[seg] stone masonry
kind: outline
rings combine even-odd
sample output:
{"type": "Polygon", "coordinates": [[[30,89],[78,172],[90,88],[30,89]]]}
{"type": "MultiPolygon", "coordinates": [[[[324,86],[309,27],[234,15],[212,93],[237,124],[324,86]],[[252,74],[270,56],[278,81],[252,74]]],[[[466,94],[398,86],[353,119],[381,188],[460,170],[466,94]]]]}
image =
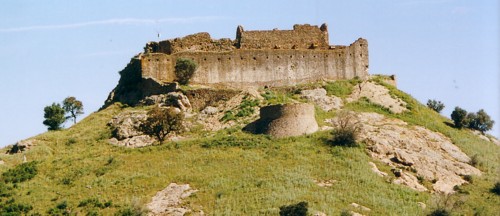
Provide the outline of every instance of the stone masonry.
{"type": "Polygon", "coordinates": [[[141,63],[141,73],[143,78],[151,78],[159,82],[172,82],[176,80],[174,71],[175,63],[178,58],[186,58],[191,59],[197,63],[198,67],[189,83],[214,86],[243,87],[283,86],[322,80],[350,79],[355,77],[364,78],[368,76],[368,47],[367,40],[360,38],[349,46],[329,45],[327,24],[316,26],[306,25],[295,25],[292,30],[245,31],[242,26],[237,26],[236,40],[226,39],[213,40],[208,33],[198,33],[181,38],[177,38],[158,42],[150,42],[146,45],[144,53],[139,56],[141,63]]]}

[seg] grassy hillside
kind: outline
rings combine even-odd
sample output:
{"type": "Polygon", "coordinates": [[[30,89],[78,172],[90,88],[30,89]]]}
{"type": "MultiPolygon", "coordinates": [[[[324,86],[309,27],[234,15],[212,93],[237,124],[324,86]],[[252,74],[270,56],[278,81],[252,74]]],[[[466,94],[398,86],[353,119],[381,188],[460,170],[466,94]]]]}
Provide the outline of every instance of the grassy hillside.
{"type": "MultiPolygon", "coordinates": [[[[9,191],[10,195],[1,197],[3,204],[8,202],[28,204],[34,208],[28,213],[53,214],[64,212],[82,215],[111,215],[126,209],[139,209],[151,200],[152,196],[173,182],[188,183],[199,191],[185,200],[193,210],[202,210],[210,215],[277,215],[281,206],[307,201],[310,214],[320,211],[330,215],[340,215],[343,210],[356,210],[348,205],[354,202],[371,208],[371,212],[360,212],[367,215],[424,215],[438,203],[438,196],[425,192],[417,192],[405,187],[388,183],[391,179],[380,177],[370,171],[369,161],[373,161],[367,154],[363,146],[352,148],[327,146],[330,135],[328,131],[292,138],[276,139],[262,135],[253,135],[241,132],[241,128],[237,127],[212,133],[205,132],[197,138],[137,149],[130,149],[109,145],[106,140],[112,135],[106,124],[112,117],[122,111],[141,108],[122,107],[117,104],[91,115],[69,129],[45,133],[36,137],[37,145],[25,154],[28,161],[37,161],[38,172],[33,179],[18,183],[7,183],[3,189],[9,191]],[[332,187],[319,187],[313,180],[336,180],[332,187]],[[428,210],[422,210],[416,202],[425,202],[428,210]]],[[[469,156],[477,155],[480,162],[479,169],[485,173],[482,177],[474,177],[474,183],[461,187],[462,193],[457,193],[451,199],[465,201],[453,212],[465,215],[475,214],[490,215],[500,212],[500,198],[489,191],[500,178],[500,148],[473,135],[469,131],[454,129],[446,124],[449,120],[428,109],[409,96],[388,85],[390,92],[406,101],[411,111],[403,114],[391,114],[386,110],[367,101],[362,101],[348,104],[346,109],[358,111],[370,111],[401,119],[416,125],[421,125],[450,137],[469,156]]],[[[24,154],[0,155],[5,164],[0,167],[2,173],[22,163],[24,154]]],[[[353,82],[339,82],[335,84],[327,84],[328,93],[345,95],[353,82]]],[[[334,113],[318,112],[318,120],[335,115],[334,113]]],[[[294,95],[272,92],[283,100],[294,95]]],[[[382,171],[390,169],[374,160],[382,171]]]]}

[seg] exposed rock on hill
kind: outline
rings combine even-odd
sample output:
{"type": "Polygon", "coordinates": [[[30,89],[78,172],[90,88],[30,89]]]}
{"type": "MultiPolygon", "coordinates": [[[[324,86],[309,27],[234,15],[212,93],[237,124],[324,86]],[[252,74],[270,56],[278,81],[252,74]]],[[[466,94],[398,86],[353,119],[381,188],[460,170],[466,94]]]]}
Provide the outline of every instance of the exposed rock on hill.
{"type": "Polygon", "coordinates": [[[314,103],[318,106],[323,110],[325,111],[336,110],[340,109],[343,105],[342,99],[338,97],[334,96],[327,96],[327,91],[323,88],[316,88],[318,89],[308,90],[302,90],[301,93],[301,97],[306,99],[314,103]]]}
{"type": "Polygon", "coordinates": [[[419,181],[417,176],[433,183],[433,190],[446,193],[452,193],[454,185],[460,185],[467,182],[461,178],[466,175],[481,175],[480,171],[468,164],[470,158],[451,142],[449,138],[441,134],[419,126],[410,126],[405,122],[401,120],[388,118],[376,113],[358,113],[357,117],[362,125],[359,139],[367,144],[370,155],[374,158],[379,160],[396,169],[401,169],[399,176],[393,183],[402,184],[419,191],[425,191],[426,189],[419,181]]]}
{"type": "Polygon", "coordinates": [[[23,140],[19,141],[15,144],[13,145],[11,149],[10,149],[5,153],[12,154],[18,153],[29,150],[32,147],[36,145],[36,140],[32,139],[27,139],[29,140],[23,140]]]}
{"type": "Polygon", "coordinates": [[[358,100],[363,97],[366,98],[373,103],[377,104],[384,107],[388,109],[394,113],[401,113],[407,110],[406,107],[406,103],[402,100],[391,95],[390,94],[388,89],[381,85],[377,84],[372,81],[364,81],[354,88],[352,93],[347,99],[348,102],[352,102],[358,100]]]}
{"type": "MultiPolygon", "coordinates": [[[[190,188],[189,184],[183,184],[179,185],[175,183],[171,183],[170,185],[163,190],[158,192],[152,199],[152,201],[146,206],[152,211],[147,215],[152,216],[158,216],[162,215],[175,216],[182,216],[189,212],[193,211],[188,207],[183,205],[182,199],[183,199],[198,191],[190,188]]],[[[203,213],[199,213],[196,215],[203,215],[203,213]]]]}
{"type": "Polygon", "coordinates": [[[140,125],[143,121],[147,119],[147,115],[146,111],[132,111],[128,112],[123,112],[114,117],[107,125],[111,127],[113,136],[109,141],[112,144],[120,146],[131,147],[142,147],[150,145],[154,143],[155,139],[149,136],[144,134],[138,129],[140,125]]]}

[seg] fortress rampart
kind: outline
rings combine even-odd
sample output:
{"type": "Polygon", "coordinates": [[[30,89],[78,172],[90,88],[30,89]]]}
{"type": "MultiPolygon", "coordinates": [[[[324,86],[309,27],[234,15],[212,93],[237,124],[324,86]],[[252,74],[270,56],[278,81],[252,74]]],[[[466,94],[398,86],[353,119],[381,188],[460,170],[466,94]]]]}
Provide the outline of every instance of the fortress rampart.
{"type": "Polygon", "coordinates": [[[143,78],[151,78],[161,82],[172,82],[176,79],[174,71],[175,63],[178,58],[186,58],[194,60],[199,66],[189,83],[217,86],[243,87],[248,86],[282,86],[327,79],[350,79],[356,77],[365,78],[368,74],[368,45],[365,39],[359,39],[349,46],[336,46],[328,44],[328,33],[326,23],[320,27],[307,25],[295,25],[293,30],[248,31],[244,31],[242,26],[238,26],[235,40],[225,39],[213,40],[208,33],[199,33],[180,38],[156,42],[151,42],[146,45],[144,53],[140,55],[142,75],[143,78]]]}

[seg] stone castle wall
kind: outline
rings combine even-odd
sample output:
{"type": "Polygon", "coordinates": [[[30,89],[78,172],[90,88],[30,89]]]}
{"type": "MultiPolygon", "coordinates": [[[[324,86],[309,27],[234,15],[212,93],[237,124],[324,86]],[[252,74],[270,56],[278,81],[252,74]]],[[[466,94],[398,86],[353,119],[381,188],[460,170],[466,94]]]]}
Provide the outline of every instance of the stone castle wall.
{"type": "Polygon", "coordinates": [[[328,33],[326,24],[324,24],[320,27],[307,25],[294,25],[293,30],[281,30],[259,31],[244,31],[242,25],[237,27],[236,46],[241,49],[308,49],[313,48],[324,49],[328,49],[329,45],[328,38],[328,33]]]}
{"type": "Polygon", "coordinates": [[[349,46],[329,46],[328,41],[328,35],[326,25],[320,27],[307,25],[295,25],[294,30],[276,31],[244,31],[240,25],[237,30],[237,36],[235,42],[229,39],[211,40],[209,33],[200,33],[180,38],[165,41],[148,43],[145,49],[145,53],[141,55],[141,66],[143,78],[152,78],[161,82],[172,82],[176,80],[174,71],[175,63],[178,58],[187,58],[197,62],[198,68],[189,83],[217,86],[244,87],[249,86],[278,86],[291,85],[326,79],[350,79],[356,77],[365,78],[368,74],[368,45],[365,39],[359,39],[349,46]]]}

